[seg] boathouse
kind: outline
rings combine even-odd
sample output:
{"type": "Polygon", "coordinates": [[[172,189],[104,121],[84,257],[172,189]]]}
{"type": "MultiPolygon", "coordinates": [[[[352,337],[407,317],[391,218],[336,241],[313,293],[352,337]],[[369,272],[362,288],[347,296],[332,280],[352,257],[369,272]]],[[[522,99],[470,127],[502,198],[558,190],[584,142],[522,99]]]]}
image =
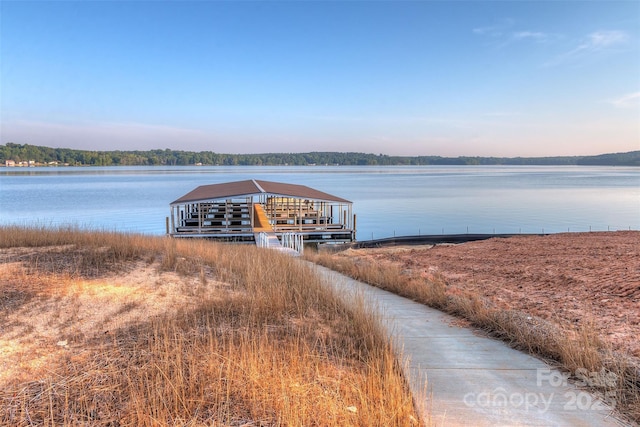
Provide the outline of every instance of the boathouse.
{"type": "Polygon", "coordinates": [[[167,223],[167,233],[173,237],[185,237],[208,238],[226,241],[243,242],[257,242],[260,234],[267,234],[280,240],[293,234],[305,243],[350,242],[355,240],[355,216],[352,211],[352,202],[306,186],[259,180],[246,180],[200,186],[169,204],[171,213],[167,223]]]}

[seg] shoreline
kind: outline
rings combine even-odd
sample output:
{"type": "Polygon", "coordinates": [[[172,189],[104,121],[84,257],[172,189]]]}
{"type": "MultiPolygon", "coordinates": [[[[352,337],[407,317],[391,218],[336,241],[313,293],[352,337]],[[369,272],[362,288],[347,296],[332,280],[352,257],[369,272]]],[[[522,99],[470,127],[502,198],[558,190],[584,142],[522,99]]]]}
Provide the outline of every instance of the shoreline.
{"type": "Polygon", "coordinates": [[[369,240],[358,241],[351,243],[331,245],[326,245],[333,251],[337,251],[349,249],[367,249],[400,246],[414,246],[444,244],[458,244],[486,240],[494,238],[529,237],[539,237],[565,235],[597,234],[606,233],[633,232],[639,230],[630,229],[626,230],[585,231],[546,233],[475,233],[453,234],[429,235],[412,235],[398,236],[369,240]]]}

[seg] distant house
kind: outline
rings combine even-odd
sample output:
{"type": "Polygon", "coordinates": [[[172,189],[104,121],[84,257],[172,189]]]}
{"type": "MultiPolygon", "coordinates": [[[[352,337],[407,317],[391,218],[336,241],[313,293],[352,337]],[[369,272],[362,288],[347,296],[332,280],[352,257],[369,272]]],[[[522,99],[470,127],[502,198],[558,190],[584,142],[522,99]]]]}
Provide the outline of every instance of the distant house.
{"type": "Polygon", "coordinates": [[[171,214],[167,222],[167,233],[173,237],[194,237],[251,243],[256,241],[258,234],[262,232],[273,234],[281,239],[284,234],[294,233],[302,238],[305,243],[350,242],[355,240],[355,216],[352,211],[352,202],[306,186],[258,180],[239,181],[199,186],[170,204],[171,214]]]}
{"type": "Polygon", "coordinates": [[[16,165],[14,160],[5,160],[5,166],[8,167],[15,167],[16,165]]]}

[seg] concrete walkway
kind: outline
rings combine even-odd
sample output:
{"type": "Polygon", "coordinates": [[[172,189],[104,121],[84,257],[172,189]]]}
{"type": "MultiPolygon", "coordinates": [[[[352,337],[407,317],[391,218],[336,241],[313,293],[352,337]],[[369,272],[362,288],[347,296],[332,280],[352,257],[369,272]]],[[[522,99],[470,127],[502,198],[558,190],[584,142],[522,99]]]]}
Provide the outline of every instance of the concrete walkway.
{"type": "Polygon", "coordinates": [[[356,281],[320,266],[314,266],[338,291],[350,299],[362,296],[368,304],[377,311],[388,334],[394,341],[405,363],[404,369],[419,410],[428,426],[622,426],[626,425],[615,418],[610,408],[597,398],[571,384],[563,374],[538,359],[513,349],[500,341],[479,335],[471,329],[457,326],[453,317],[402,297],[356,281]]]}

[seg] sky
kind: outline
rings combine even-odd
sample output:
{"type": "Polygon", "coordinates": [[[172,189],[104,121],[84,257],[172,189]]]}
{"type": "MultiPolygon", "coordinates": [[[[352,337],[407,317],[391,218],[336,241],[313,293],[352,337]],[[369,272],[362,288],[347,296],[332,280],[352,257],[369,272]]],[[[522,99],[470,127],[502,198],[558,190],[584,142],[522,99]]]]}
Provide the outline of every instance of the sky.
{"type": "Polygon", "coordinates": [[[18,1],[4,0],[0,4],[0,145],[8,142],[90,150],[132,150],[167,149],[243,153],[333,151],[401,155],[482,156],[534,156],[585,155],[640,150],[640,1],[629,1],[483,1],[18,1]]]}

